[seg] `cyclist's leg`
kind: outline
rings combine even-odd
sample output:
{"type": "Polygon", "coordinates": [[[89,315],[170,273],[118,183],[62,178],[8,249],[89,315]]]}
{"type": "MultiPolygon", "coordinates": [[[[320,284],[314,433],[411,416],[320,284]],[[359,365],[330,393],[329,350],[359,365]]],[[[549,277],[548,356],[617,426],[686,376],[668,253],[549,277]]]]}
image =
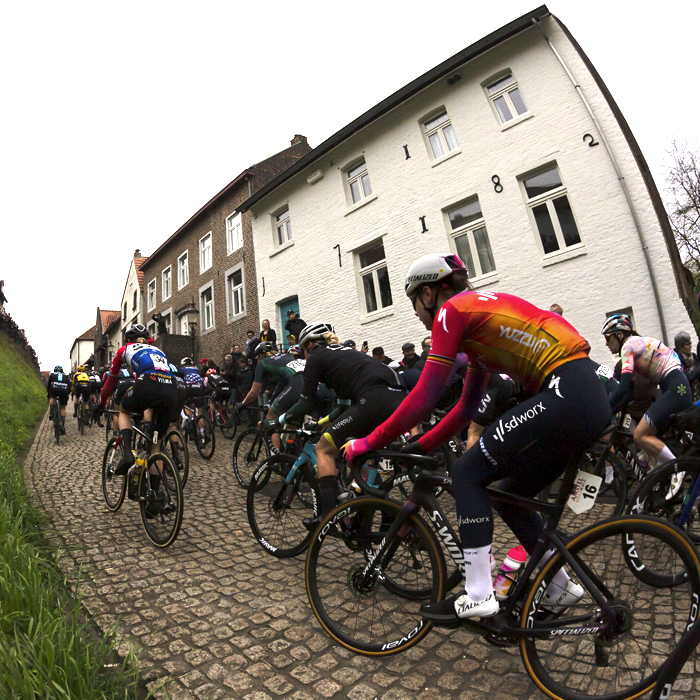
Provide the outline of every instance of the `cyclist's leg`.
{"type": "Polygon", "coordinates": [[[658,464],[662,464],[676,457],[661,439],[656,437],[657,433],[662,433],[668,426],[671,414],[685,410],[692,405],[692,391],[686,375],[680,370],[674,370],[659,383],[663,393],[649,408],[635,429],[634,434],[635,443],[649,455],[658,464]]]}
{"type": "MultiPolygon", "coordinates": [[[[301,393],[303,385],[303,374],[297,374],[289,380],[287,385],[277,396],[268,411],[267,418],[273,420],[282,415],[297,402],[301,393]]],[[[273,446],[279,450],[281,445],[280,435],[274,432],[271,436],[273,446]]]]}

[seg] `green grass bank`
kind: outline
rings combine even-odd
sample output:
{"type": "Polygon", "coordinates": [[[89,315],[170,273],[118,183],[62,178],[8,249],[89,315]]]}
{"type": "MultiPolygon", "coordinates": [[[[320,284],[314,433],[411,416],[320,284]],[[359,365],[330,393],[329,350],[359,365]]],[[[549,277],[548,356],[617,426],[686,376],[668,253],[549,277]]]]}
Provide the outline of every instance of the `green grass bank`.
{"type": "Polygon", "coordinates": [[[61,698],[67,700],[133,698],[138,667],[133,658],[106,673],[103,668],[115,651],[110,641],[95,634],[94,629],[81,622],[79,602],[72,596],[65,577],[56,566],[56,553],[44,544],[41,535],[42,516],[30,507],[19,457],[47,407],[45,389],[37,373],[15,349],[13,343],[0,332],[0,698],[28,700],[61,698]]]}

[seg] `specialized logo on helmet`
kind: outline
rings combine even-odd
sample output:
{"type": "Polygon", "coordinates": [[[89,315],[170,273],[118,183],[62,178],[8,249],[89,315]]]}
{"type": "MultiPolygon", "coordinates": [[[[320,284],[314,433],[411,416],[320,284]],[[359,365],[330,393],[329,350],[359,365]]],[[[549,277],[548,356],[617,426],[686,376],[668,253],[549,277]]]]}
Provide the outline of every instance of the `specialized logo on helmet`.
{"type": "Polygon", "coordinates": [[[414,275],[406,277],[406,286],[413,282],[420,281],[432,281],[437,280],[439,275],[443,272],[443,268],[437,273],[427,273],[418,275],[414,275]]]}

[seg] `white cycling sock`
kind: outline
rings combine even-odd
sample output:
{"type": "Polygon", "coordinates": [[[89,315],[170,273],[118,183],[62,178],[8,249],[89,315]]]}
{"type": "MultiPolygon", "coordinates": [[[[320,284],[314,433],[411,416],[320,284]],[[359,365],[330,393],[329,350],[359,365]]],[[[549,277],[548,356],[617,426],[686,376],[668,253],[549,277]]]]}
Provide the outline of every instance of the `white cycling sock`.
{"type": "MultiPolygon", "coordinates": [[[[545,592],[545,597],[557,597],[565,589],[570,577],[563,567],[556,572],[547,588],[545,592]]],[[[556,551],[553,547],[543,555],[539,565],[540,570],[544,566],[549,559],[556,551]]]]}
{"type": "Polygon", "coordinates": [[[487,599],[493,591],[493,584],[491,576],[490,556],[491,550],[491,545],[481,547],[468,549],[463,550],[465,566],[465,590],[473,602],[480,602],[487,599]]]}
{"type": "Polygon", "coordinates": [[[672,452],[667,446],[664,446],[657,458],[657,465],[663,464],[671,460],[676,459],[675,455],[672,452]]]}

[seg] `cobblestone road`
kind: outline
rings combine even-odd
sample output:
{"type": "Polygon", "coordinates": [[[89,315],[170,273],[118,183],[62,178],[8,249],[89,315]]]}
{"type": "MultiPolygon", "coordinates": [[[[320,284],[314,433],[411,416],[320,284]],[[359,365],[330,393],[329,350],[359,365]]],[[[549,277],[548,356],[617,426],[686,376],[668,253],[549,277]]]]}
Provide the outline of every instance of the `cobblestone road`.
{"type": "MultiPolygon", "coordinates": [[[[118,621],[123,654],[130,645],[143,650],[142,660],[151,689],[164,681],[171,698],[264,700],[268,698],[313,699],[317,698],[469,700],[543,697],[525,673],[516,649],[500,650],[463,631],[435,630],[416,647],[403,654],[377,659],[357,656],[332,642],[321,630],[308,605],[303,578],[303,558],[280,561],[264,553],[250,533],[245,511],[245,494],[235,483],[231,468],[232,443],[221,439],[211,463],[192,455],[189,481],[185,490],[185,517],[177,542],[166,551],[155,550],[146,539],[135,504],[127,500],[119,512],[111,515],[104,506],[99,472],[105,444],[104,431],[95,427],[80,436],[74,419],[67,418],[68,434],[59,447],[52,443],[51,425],[45,417],[26,462],[28,485],[53,522],[47,535],[52,544],[66,551],[60,561],[65,570],[81,571],[83,604],[104,629],[118,621]]],[[[504,550],[512,544],[512,534],[498,538],[504,550]]]]}

